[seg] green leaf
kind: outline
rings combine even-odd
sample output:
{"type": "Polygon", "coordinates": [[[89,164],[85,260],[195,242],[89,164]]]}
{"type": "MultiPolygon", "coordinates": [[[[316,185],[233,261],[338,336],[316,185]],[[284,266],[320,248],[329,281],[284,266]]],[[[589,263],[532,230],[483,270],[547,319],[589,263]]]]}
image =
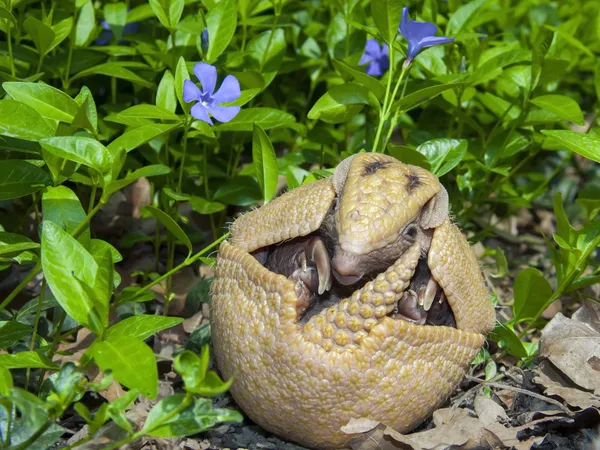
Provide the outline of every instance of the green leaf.
{"type": "Polygon", "coordinates": [[[94,7],[92,1],[88,0],[81,8],[75,29],[75,40],[74,44],[79,47],[83,47],[91,40],[93,32],[96,26],[94,7]]]}
{"type": "Polygon", "coordinates": [[[190,350],[185,350],[177,355],[174,361],[173,366],[176,372],[180,374],[184,382],[185,390],[189,392],[196,393],[195,389],[199,387],[205,379],[207,372],[209,360],[209,355],[208,346],[205,346],[202,350],[201,357],[200,357],[190,350]]]}
{"type": "Polygon", "coordinates": [[[4,396],[8,396],[14,385],[12,376],[9,369],[3,365],[0,365],[0,395],[4,396]]]}
{"type": "MultiPolygon", "coordinates": [[[[59,186],[55,187],[49,187],[44,193],[42,197],[42,210],[44,219],[52,222],[70,234],[74,231],[85,218],[86,214],[77,196],[72,190],[65,186],[59,186]]],[[[78,241],[87,249],[90,244],[90,230],[88,225],[79,236],[78,241]]]]}
{"type": "Polygon", "coordinates": [[[584,118],[581,109],[577,103],[569,97],[562,95],[546,95],[542,96],[539,96],[529,101],[539,107],[555,114],[562,119],[570,121],[579,125],[584,125],[584,118]]]}
{"type": "Polygon", "coordinates": [[[168,0],[168,5],[169,19],[170,23],[173,28],[177,26],[181,18],[183,11],[185,5],[184,0],[168,0]]]}
{"type": "Polygon", "coordinates": [[[55,37],[54,31],[47,25],[34,17],[30,16],[23,23],[23,27],[27,32],[34,42],[34,44],[41,58],[44,57],[49,50],[55,37]]]}
{"type": "Polygon", "coordinates": [[[5,232],[0,232],[0,257],[7,258],[13,258],[23,252],[30,250],[37,250],[40,246],[27,237],[17,234],[5,232]]]}
{"type": "Polygon", "coordinates": [[[540,130],[543,134],[553,139],[568,149],[596,162],[600,162],[600,138],[593,135],[577,133],[578,132],[563,130],[540,130]]]}
{"type": "Polygon", "coordinates": [[[237,21],[237,2],[234,0],[222,0],[211,8],[206,16],[206,22],[209,38],[209,48],[206,57],[206,62],[212,64],[223,52],[229,44],[235,32],[237,21]]]}
{"type": "MultiPolygon", "coordinates": [[[[391,46],[393,42],[398,34],[398,28],[400,24],[402,9],[404,3],[399,0],[371,0],[371,15],[376,26],[386,42],[391,46]]],[[[349,39],[348,35],[345,39],[349,39]]]]}
{"type": "Polygon", "coordinates": [[[50,369],[55,370],[59,367],[45,356],[33,351],[23,351],[15,354],[0,354],[0,367],[4,367],[8,369],[35,368],[50,369]]]}
{"type": "Polygon", "coordinates": [[[332,62],[335,69],[343,76],[345,75],[352,78],[357,82],[370,90],[378,100],[382,100],[385,94],[385,86],[375,78],[360,71],[352,68],[343,62],[333,58],[332,62]]]}
{"type": "Polygon", "coordinates": [[[477,15],[481,13],[481,12],[487,4],[489,0],[474,0],[463,5],[456,10],[449,19],[446,31],[447,36],[453,36],[457,35],[463,31],[477,15]]]}
{"type": "Polygon", "coordinates": [[[325,122],[334,124],[346,122],[362,110],[364,106],[370,103],[369,90],[363,86],[355,83],[346,83],[346,84],[335,86],[326,93],[316,102],[308,113],[308,118],[312,120],[320,119],[325,122]]]}
{"type": "Polygon", "coordinates": [[[521,358],[525,358],[534,354],[529,347],[529,350],[522,341],[521,341],[512,328],[505,324],[497,323],[495,329],[490,334],[491,338],[499,343],[501,348],[504,348],[511,355],[521,358]]]}
{"type": "Polygon", "coordinates": [[[427,170],[431,170],[431,164],[425,155],[422,153],[409,147],[400,145],[388,144],[388,153],[395,158],[404,163],[414,165],[425,168],[427,170]]]}
{"type": "Polygon", "coordinates": [[[291,114],[277,109],[269,108],[247,108],[241,110],[234,119],[229,122],[219,124],[214,128],[220,131],[253,131],[254,124],[258,125],[264,130],[276,128],[294,128],[296,121],[295,117],[291,114]]]}
{"type": "Polygon", "coordinates": [[[263,198],[266,204],[275,196],[278,180],[278,171],[276,155],[272,144],[266,133],[262,129],[259,125],[255,124],[254,126],[252,142],[252,155],[258,182],[263,194],[263,198]]]}
{"type": "Polygon", "coordinates": [[[119,112],[120,113],[109,115],[104,120],[120,123],[127,125],[135,125],[139,119],[153,119],[173,121],[181,121],[180,117],[173,113],[156,106],[148,104],[139,104],[131,107],[119,112]],[[130,122],[133,118],[136,122],[130,122]]]}
{"type": "Polygon", "coordinates": [[[534,268],[526,268],[518,274],[514,284],[514,299],[513,310],[514,318],[517,323],[532,318],[538,314],[545,303],[552,295],[552,288],[541,272],[534,268]]]}
{"type": "Polygon", "coordinates": [[[535,42],[532,51],[531,78],[531,82],[529,92],[532,92],[538,85],[542,72],[547,54],[554,38],[554,33],[546,28],[541,28],[535,42]]]}
{"type": "Polygon", "coordinates": [[[13,320],[11,321],[0,321],[0,349],[4,349],[8,348],[23,338],[32,335],[32,328],[22,323],[13,320]]]}
{"type": "Polygon", "coordinates": [[[183,110],[188,114],[190,110],[192,105],[191,103],[186,103],[183,99],[183,88],[185,81],[190,79],[190,78],[184,58],[180,57],[177,64],[175,74],[175,89],[177,98],[183,110]]]}
{"type": "Polygon", "coordinates": [[[4,7],[0,6],[0,18],[5,19],[6,19],[10,22],[16,27],[17,25],[17,21],[13,15],[9,10],[4,7]]]}
{"type": "Polygon", "coordinates": [[[262,194],[257,182],[254,178],[245,176],[236,176],[221,184],[215,193],[213,199],[229,205],[244,206],[250,206],[262,199],[262,194]]]}
{"type": "Polygon", "coordinates": [[[154,206],[149,205],[144,207],[144,209],[151,213],[157,220],[160,223],[172,234],[181,242],[186,246],[191,254],[192,250],[192,245],[188,237],[178,224],[167,214],[154,206]]]}
{"type": "Polygon", "coordinates": [[[427,87],[411,92],[393,104],[391,111],[394,111],[400,107],[404,113],[427,101],[437,96],[447,90],[459,87],[464,86],[464,83],[449,83],[447,84],[439,84],[427,87]]]}
{"type": "Polygon", "coordinates": [[[194,196],[189,199],[189,203],[193,210],[199,213],[204,215],[211,214],[225,210],[225,205],[221,203],[217,202],[212,202],[205,199],[205,198],[194,196]]]}
{"type": "Polygon", "coordinates": [[[600,100],[600,61],[599,59],[596,63],[594,73],[594,82],[595,92],[597,100],[600,100]]]}
{"type": "Polygon", "coordinates": [[[104,335],[104,340],[114,340],[123,337],[133,337],[141,340],[145,340],[160,331],[170,328],[183,322],[183,318],[151,315],[140,315],[136,316],[132,316],[118,322],[107,329],[104,335]]]}
{"type": "Polygon", "coordinates": [[[173,75],[170,70],[166,70],[159,84],[156,97],[156,105],[164,110],[175,113],[177,105],[177,101],[175,89],[175,80],[173,75]]]}
{"type": "Polygon", "coordinates": [[[159,401],[151,410],[146,420],[143,430],[145,434],[156,437],[174,437],[192,435],[213,427],[220,422],[240,422],[244,419],[238,411],[223,409],[213,409],[211,401],[204,398],[195,398],[191,404],[173,417],[165,422],[164,418],[168,416],[170,412],[180,407],[183,403],[185,398],[185,394],[174,394],[159,401]]]}
{"type": "Polygon", "coordinates": [[[170,24],[169,19],[161,3],[161,0],[149,0],[150,7],[162,25],[166,28],[170,28],[170,24]]]}
{"type": "Polygon", "coordinates": [[[71,80],[82,78],[86,78],[92,75],[103,75],[126,80],[138,85],[152,89],[155,89],[155,84],[141,77],[123,65],[126,63],[112,62],[111,62],[98,65],[82,71],[73,76],[71,80]]]}
{"type": "Polygon", "coordinates": [[[466,154],[468,142],[466,140],[448,139],[442,138],[428,141],[418,146],[416,150],[420,153],[426,156],[432,167],[432,171],[436,176],[440,177],[449,172],[460,163],[466,154]]]}
{"type": "Polygon", "coordinates": [[[22,197],[36,192],[43,188],[52,184],[52,180],[50,176],[47,172],[40,168],[21,160],[5,160],[0,165],[0,200],[5,200],[22,197]]]}
{"type": "Polygon", "coordinates": [[[548,29],[556,33],[557,34],[573,47],[577,49],[591,58],[595,58],[594,53],[588,48],[579,40],[566,31],[562,29],[553,26],[547,25],[543,25],[548,29]]]}
{"type": "Polygon", "coordinates": [[[54,136],[55,130],[49,124],[35,109],[20,102],[12,100],[0,100],[0,134],[7,136],[30,141],[37,141],[40,139],[54,136]]]}
{"type": "Polygon", "coordinates": [[[51,221],[45,220],[42,226],[42,268],[49,287],[60,305],[71,317],[81,324],[89,328],[97,334],[101,334],[102,329],[108,324],[108,310],[107,305],[97,304],[81,284],[87,284],[91,290],[94,287],[98,266],[91,254],[76,240],[51,221]]]}
{"type": "Polygon", "coordinates": [[[112,155],[122,149],[128,152],[137,148],[144,144],[149,142],[156,138],[182,127],[182,123],[174,123],[170,124],[154,124],[141,126],[130,130],[124,133],[108,145],[107,149],[108,149],[112,155]]]}
{"type": "Polygon", "coordinates": [[[95,342],[91,347],[91,352],[96,363],[103,371],[111,370],[115,379],[125,386],[131,389],[139,389],[148,399],[155,399],[158,392],[158,373],[156,359],[152,350],[140,338],[128,336],[118,336],[107,340],[95,342]]]}
{"type": "Polygon", "coordinates": [[[151,177],[169,174],[171,170],[168,166],[160,165],[149,165],[136,170],[126,176],[125,178],[112,182],[106,186],[103,194],[107,195],[107,196],[129,185],[143,177],[151,177]]]}
{"type": "Polygon", "coordinates": [[[113,162],[111,153],[101,143],[94,139],[81,136],[60,136],[40,140],[41,146],[47,151],[54,155],[86,166],[94,169],[101,173],[105,173],[110,170],[113,162]]]}
{"type": "Polygon", "coordinates": [[[90,90],[85,86],[83,86],[80,92],[75,99],[75,101],[78,105],[78,110],[71,125],[75,127],[86,128],[96,134],[98,130],[98,118],[96,105],[90,90]]]}
{"type": "Polygon", "coordinates": [[[117,3],[108,3],[104,5],[104,18],[106,22],[110,27],[114,41],[119,41],[123,35],[123,30],[127,22],[127,5],[123,2],[119,2],[117,3]]]}
{"type": "Polygon", "coordinates": [[[10,82],[6,82],[1,85],[11,97],[15,100],[23,103],[33,108],[44,117],[68,123],[72,122],[78,110],[78,105],[73,99],[63,92],[51,86],[40,83],[10,82]]]}

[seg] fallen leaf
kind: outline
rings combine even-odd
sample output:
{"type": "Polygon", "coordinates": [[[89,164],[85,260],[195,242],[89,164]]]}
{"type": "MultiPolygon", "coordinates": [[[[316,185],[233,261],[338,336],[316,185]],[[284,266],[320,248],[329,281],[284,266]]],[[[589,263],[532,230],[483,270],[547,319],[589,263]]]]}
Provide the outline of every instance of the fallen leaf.
{"type": "Polygon", "coordinates": [[[594,302],[587,300],[581,308],[570,319],[559,313],[548,323],[542,332],[540,343],[540,356],[546,358],[567,377],[580,387],[600,396],[600,371],[595,363],[600,362],[600,306],[594,302]]]}
{"type": "Polygon", "coordinates": [[[569,405],[583,409],[590,407],[600,407],[600,397],[586,391],[563,385],[559,382],[555,381],[549,376],[541,370],[538,369],[533,380],[536,383],[544,386],[546,395],[550,395],[557,396],[566,401],[569,405]]]}
{"type": "Polygon", "coordinates": [[[500,420],[508,420],[508,417],[503,407],[491,399],[482,395],[478,395],[474,400],[474,406],[477,416],[484,425],[489,425],[500,420]]]}
{"type": "Polygon", "coordinates": [[[378,421],[366,418],[360,418],[358,419],[352,418],[346,425],[341,427],[341,431],[347,434],[365,433],[377,427],[380,423],[378,421]]]}

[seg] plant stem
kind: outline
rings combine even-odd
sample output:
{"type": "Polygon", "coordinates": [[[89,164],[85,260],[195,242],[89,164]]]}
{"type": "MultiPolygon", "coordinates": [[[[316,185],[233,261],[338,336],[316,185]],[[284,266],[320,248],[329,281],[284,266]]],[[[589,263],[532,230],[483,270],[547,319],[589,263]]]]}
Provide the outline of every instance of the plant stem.
{"type": "Polygon", "coordinates": [[[0,305],[0,312],[4,310],[9,303],[22,291],[25,287],[39,272],[41,268],[41,262],[38,261],[35,266],[23,280],[19,284],[5,299],[0,305]]]}
{"type": "MultiPolygon", "coordinates": [[[[48,359],[52,359],[57,347],[59,342],[61,338],[61,330],[63,325],[66,318],[66,313],[61,307],[60,312],[60,316],[57,324],[53,341],[47,355],[48,359]]],[[[43,382],[46,370],[42,369],[38,379],[37,385],[36,392],[39,393],[43,382]]]]}
{"type": "Polygon", "coordinates": [[[160,276],[145,286],[135,293],[132,297],[128,298],[128,302],[138,297],[142,294],[147,291],[155,285],[161,282],[173,274],[182,269],[192,264],[209,251],[215,247],[228,237],[229,237],[230,233],[228,232],[196,254],[191,257],[186,258],[182,263],[170,270],[166,273],[160,276]]]}
{"type": "MultiPolygon", "coordinates": [[[[13,52],[12,43],[12,38],[11,34],[12,28],[10,20],[6,20],[7,24],[7,40],[8,50],[10,62],[11,73],[12,77],[16,77],[16,72],[15,68],[13,52]]],[[[9,9],[10,11],[10,6],[9,9]]]]}
{"type": "MultiPolygon", "coordinates": [[[[40,317],[41,315],[41,309],[44,297],[45,291],[46,280],[43,279],[38,299],[35,319],[34,324],[33,332],[31,337],[31,341],[29,349],[31,351],[33,351],[35,347],[35,342],[37,338],[40,317]]],[[[25,389],[29,389],[29,384],[30,374],[31,368],[27,368],[25,382],[25,389]]]]}
{"type": "Polygon", "coordinates": [[[190,124],[189,118],[187,116],[184,127],[184,132],[182,146],[182,155],[179,175],[177,188],[177,192],[181,192],[181,190],[183,179],[183,175],[185,163],[187,148],[187,137],[190,124]]]}
{"type": "MultiPolygon", "coordinates": [[[[385,140],[383,143],[383,149],[384,153],[390,139],[397,122],[399,116],[401,111],[400,106],[395,112],[390,124],[385,140]]],[[[406,91],[408,80],[407,76],[404,81],[403,89],[399,101],[404,97],[406,91]]],[[[397,82],[396,88],[392,97],[393,100],[397,91],[398,84],[397,82]]],[[[402,79],[402,73],[401,76],[402,79]]]]}
{"type": "Polygon", "coordinates": [[[386,90],[382,107],[380,114],[379,122],[373,144],[373,151],[378,151],[378,145],[382,130],[386,119],[385,114],[386,109],[389,99],[394,68],[395,68],[394,55],[393,47],[390,46],[389,57],[390,61],[390,65],[388,75],[388,82],[386,86],[386,90]]]}

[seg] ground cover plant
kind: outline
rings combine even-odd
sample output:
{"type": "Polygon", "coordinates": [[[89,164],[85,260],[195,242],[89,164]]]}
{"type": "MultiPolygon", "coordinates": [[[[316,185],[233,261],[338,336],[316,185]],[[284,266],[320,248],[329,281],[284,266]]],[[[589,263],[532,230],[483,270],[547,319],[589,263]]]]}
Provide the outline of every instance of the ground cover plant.
{"type": "MultiPolygon", "coordinates": [[[[594,0],[426,0],[422,2],[391,0],[159,0],[122,2],[81,0],[0,0],[0,403],[0,449],[83,448],[103,434],[110,449],[141,439],[180,438],[244,420],[233,404],[221,401],[232,380],[222,380],[210,364],[209,290],[215,253],[235,215],[273,199],[279,192],[328,176],[343,158],[361,151],[379,151],[435,172],[449,192],[453,216],[477,249],[497,311],[498,323],[452,403],[470,403],[480,419],[496,405],[501,409],[485,427],[506,447],[529,448],[534,445],[583,446],[591,440],[600,405],[600,310],[598,306],[600,274],[600,130],[597,115],[600,93],[600,3],[594,0]],[[542,407],[518,404],[515,394],[555,408],[545,416],[524,415],[542,407]],[[134,417],[131,412],[144,403],[146,413],[134,417]]],[[[370,427],[361,448],[382,444],[381,427],[370,427]]],[[[448,431],[437,441],[469,449],[467,441],[447,443],[448,431]]],[[[464,412],[451,420],[476,420],[464,412]]],[[[221,435],[213,435],[212,448],[224,440],[221,435]]]]}

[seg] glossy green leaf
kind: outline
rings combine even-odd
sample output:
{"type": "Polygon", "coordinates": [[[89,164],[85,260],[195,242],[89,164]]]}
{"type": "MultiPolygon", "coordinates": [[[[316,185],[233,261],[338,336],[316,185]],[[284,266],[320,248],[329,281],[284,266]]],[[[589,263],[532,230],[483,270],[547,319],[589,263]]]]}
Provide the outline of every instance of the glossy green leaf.
{"type": "Polygon", "coordinates": [[[433,173],[439,177],[443,176],[457,166],[464,157],[466,153],[468,144],[466,140],[448,139],[442,138],[428,141],[418,146],[416,150],[427,157],[427,159],[431,165],[433,173]]]}
{"type": "Polygon", "coordinates": [[[34,368],[51,369],[56,369],[59,367],[43,355],[34,351],[23,351],[13,354],[0,354],[0,365],[8,369],[34,368]]]}
{"type": "Polygon", "coordinates": [[[55,37],[54,31],[47,25],[34,17],[30,16],[23,23],[23,27],[32,39],[39,54],[43,57],[49,50],[55,37]]]}
{"type": "Polygon", "coordinates": [[[240,111],[234,119],[229,122],[218,124],[215,128],[221,131],[253,131],[254,124],[258,125],[264,130],[276,128],[293,128],[296,123],[295,117],[291,114],[277,109],[260,107],[262,108],[245,108],[240,111]]]}
{"type": "Polygon", "coordinates": [[[225,182],[218,188],[213,197],[213,200],[221,202],[228,205],[247,206],[255,204],[262,199],[262,194],[259,186],[254,178],[243,176],[237,176],[225,182]]]}
{"type": "Polygon", "coordinates": [[[31,335],[33,331],[31,327],[17,321],[13,320],[9,321],[0,321],[0,349],[4,349],[8,348],[23,338],[31,335]]]}
{"type": "Polygon", "coordinates": [[[143,340],[148,338],[162,330],[170,328],[183,322],[183,318],[152,315],[139,315],[129,317],[116,323],[105,331],[104,339],[111,340],[123,337],[132,337],[143,340]]]}
{"type": "Polygon", "coordinates": [[[511,355],[521,358],[525,358],[529,356],[533,356],[535,349],[528,343],[521,341],[512,328],[505,324],[497,323],[495,329],[490,333],[490,337],[499,343],[501,347],[505,349],[511,355]]]}
{"type": "Polygon", "coordinates": [[[449,19],[446,29],[446,34],[449,36],[454,36],[459,34],[465,30],[473,19],[485,8],[489,0],[474,0],[463,5],[456,10],[449,19]]]}
{"type": "Polygon", "coordinates": [[[144,209],[151,213],[156,219],[159,222],[174,236],[187,247],[190,253],[192,252],[192,245],[188,237],[178,224],[168,215],[164,212],[153,206],[149,205],[144,207],[144,209]]]}
{"type": "Polygon", "coordinates": [[[233,36],[237,25],[237,5],[235,0],[222,0],[211,8],[206,16],[206,21],[209,37],[209,48],[206,57],[206,63],[213,63],[223,52],[227,47],[233,36]]]}
{"type": "Polygon", "coordinates": [[[32,250],[37,250],[40,246],[27,237],[19,234],[4,232],[0,232],[0,257],[5,258],[12,258],[25,251],[32,250]]]}
{"type": "Polygon", "coordinates": [[[190,207],[191,205],[192,209],[200,214],[211,214],[225,210],[225,205],[219,202],[209,201],[201,197],[194,196],[189,199],[190,207]]]}
{"type": "Polygon", "coordinates": [[[573,131],[561,130],[542,130],[541,132],[545,135],[553,139],[566,148],[594,161],[600,162],[600,138],[593,135],[578,133],[573,131]]]}
{"type": "Polygon", "coordinates": [[[120,123],[127,125],[131,124],[129,121],[133,119],[152,119],[174,121],[182,120],[177,115],[160,107],[147,104],[142,104],[140,105],[136,105],[126,109],[116,114],[110,115],[105,118],[105,120],[120,123]]]}
{"type": "Polygon", "coordinates": [[[78,110],[71,125],[75,127],[86,128],[95,133],[98,131],[98,116],[95,102],[91,92],[86,86],[83,86],[80,92],[75,99],[75,101],[78,105],[78,110]]]}
{"type": "Polygon", "coordinates": [[[164,8],[161,0],[148,0],[150,6],[155,15],[159,20],[162,25],[166,28],[170,28],[169,16],[168,18],[167,13],[164,8]]]}
{"type": "Polygon", "coordinates": [[[170,70],[166,70],[159,84],[156,97],[156,105],[164,110],[175,113],[177,105],[177,101],[175,89],[175,80],[173,75],[170,70]]]}
{"type": "Polygon", "coordinates": [[[408,111],[425,102],[434,98],[443,92],[458,87],[465,85],[462,83],[449,83],[447,84],[438,84],[430,86],[408,93],[404,97],[393,104],[392,111],[394,111],[399,108],[404,112],[408,111]]]}
{"type": "Polygon", "coordinates": [[[122,37],[123,33],[123,29],[127,22],[127,4],[123,2],[118,2],[116,3],[108,3],[104,5],[104,19],[110,27],[114,41],[119,41],[122,37]]]}
{"type": "Polygon", "coordinates": [[[90,0],[85,2],[80,11],[75,28],[75,36],[74,43],[76,46],[83,47],[91,40],[93,32],[96,26],[94,7],[92,1],[90,0]]]}
{"type": "Polygon", "coordinates": [[[126,176],[125,178],[112,182],[105,187],[105,194],[109,195],[129,185],[143,177],[150,177],[164,175],[170,173],[171,169],[166,166],[158,164],[159,165],[150,165],[136,170],[126,176]]]}
{"type": "Polygon", "coordinates": [[[6,82],[1,85],[11,97],[15,100],[23,103],[33,108],[44,117],[61,121],[71,123],[78,110],[78,105],[72,98],[60,90],[48,85],[40,83],[10,82],[6,82]]]}
{"type": "Polygon", "coordinates": [[[130,81],[135,84],[152,89],[155,89],[156,85],[153,83],[141,77],[124,65],[124,63],[114,62],[110,62],[95,66],[80,72],[71,78],[72,80],[89,77],[93,75],[104,75],[130,81]]]}
{"type": "Polygon", "coordinates": [[[22,197],[36,192],[52,184],[52,180],[50,176],[46,171],[27,162],[19,160],[7,160],[0,163],[0,200],[5,200],[22,197]]]}
{"type": "Polygon", "coordinates": [[[326,93],[316,102],[308,113],[308,118],[312,120],[320,119],[325,122],[334,124],[346,122],[363,109],[365,105],[370,104],[369,90],[365,87],[355,83],[347,83],[332,88],[326,93]]]}
{"type": "Polygon", "coordinates": [[[107,149],[113,154],[119,150],[122,149],[129,152],[163,135],[180,128],[184,125],[180,123],[173,123],[171,124],[158,124],[146,125],[132,129],[124,133],[108,145],[107,149]]]}
{"type": "Polygon", "coordinates": [[[14,385],[12,376],[9,369],[3,365],[0,365],[0,395],[4,396],[8,396],[14,385]]]}
{"type": "Polygon", "coordinates": [[[115,379],[125,386],[131,389],[138,389],[148,398],[155,399],[158,392],[158,373],[156,359],[152,350],[140,338],[129,336],[117,336],[105,340],[95,342],[90,349],[96,364],[104,371],[111,370],[115,379]]]}
{"type": "Polygon", "coordinates": [[[276,192],[278,180],[278,171],[276,155],[272,144],[269,138],[259,125],[255,124],[254,126],[252,142],[252,156],[256,172],[256,176],[260,187],[262,191],[265,203],[269,202],[274,196],[276,192]]]}
{"type": "MultiPolygon", "coordinates": [[[[49,187],[44,193],[42,197],[42,211],[45,219],[55,224],[70,234],[74,231],[85,218],[86,214],[77,196],[72,190],[65,186],[59,186],[55,187],[49,187]]],[[[88,248],[90,244],[90,230],[88,225],[78,237],[79,242],[85,247],[88,248]]]]}
{"type": "Polygon", "coordinates": [[[407,6],[400,0],[371,0],[371,16],[377,28],[383,37],[385,41],[389,44],[393,42],[398,34],[398,29],[400,22],[403,6],[407,6]]]}
{"type": "Polygon", "coordinates": [[[40,143],[43,148],[54,155],[74,162],[79,163],[94,169],[101,173],[105,173],[110,169],[113,162],[111,153],[101,143],[94,139],[80,136],[60,136],[40,140],[40,143]]]}
{"type": "Polygon", "coordinates": [[[552,294],[552,288],[542,273],[534,268],[526,268],[518,274],[514,284],[514,296],[513,313],[516,321],[518,322],[530,319],[537,315],[546,302],[552,294]]]}
{"type": "Polygon", "coordinates": [[[52,128],[49,124],[35,109],[20,102],[12,100],[0,100],[0,134],[7,136],[30,141],[37,141],[43,138],[54,136],[56,128],[52,128]]]}
{"type": "Polygon", "coordinates": [[[382,100],[385,94],[385,86],[379,81],[376,78],[358,70],[352,68],[345,63],[339,60],[333,59],[332,62],[336,70],[343,76],[345,75],[354,79],[358,83],[369,89],[379,100],[382,100]]]}
{"type": "Polygon", "coordinates": [[[584,118],[581,109],[577,103],[569,97],[562,95],[543,95],[530,100],[530,102],[541,108],[542,108],[555,114],[562,119],[570,121],[579,125],[584,125],[584,118]]]}
{"type": "Polygon", "coordinates": [[[42,268],[49,287],[60,305],[73,319],[89,328],[97,334],[108,324],[108,310],[107,305],[98,304],[81,285],[86,283],[92,290],[99,267],[91,254],[76,240],[51,221],[45,220],[42,227],[42,268]]]}
{"type": "Polygon", "coordinates": [[[163,418],[176,408],[180,407],[185,398],[185,394],[174,394],[159,401],[150,412],[147,418],[143,429],[145,434],[156,437],[176,437],[196,434],[214,426],[220,422],[241,422],[243,417],[238,411],[223,409],[213,409],[211,401],[204,398],[197,398],[186,408],[166,421],[163,418]]]}
{"type": "Polygon", "coordinates": [[[177,98],[181,106],[184,111],[189,112],[191,108],[192,104],[184,102],[183,97],[183,88],[185,81],[190,79],[189,73],[184,59],[183,57],[180,57],[177,64],[174,78],[175,80],[175,89],[177,98]]]}

